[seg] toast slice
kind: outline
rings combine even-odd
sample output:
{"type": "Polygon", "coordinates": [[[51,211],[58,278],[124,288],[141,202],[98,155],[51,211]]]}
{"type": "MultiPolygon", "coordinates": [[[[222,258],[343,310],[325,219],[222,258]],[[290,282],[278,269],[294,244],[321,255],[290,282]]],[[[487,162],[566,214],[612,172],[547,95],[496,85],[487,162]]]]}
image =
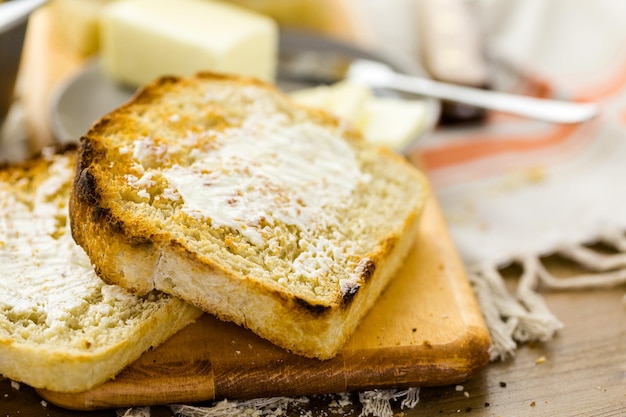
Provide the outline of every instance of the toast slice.
{"type": "Polygon", "coordinates": [[[346,123],[322,111],[297,105],[273,86],[251,78],[204,73],[189,78],[164,77],[143,88],[128,103],[98,121],[82,139],[70,208],[72,233],[77,243],[85,249],[102,278],[141,295],[157,289],[181,298],[226,321],[242,325],[275,344],[302,356],[329,359],[337,354],[401,264],[413,244],[427,193],[426,180],[414,167],[393,152],[369,144],[346,123]]]}
{"type": "Polygon", "coordinates": [[[151,347],[156,346],[200,315],[200,310],[171,296],[154,291],[142,296],[133,295],[120,287],[106,284],[97,277],[86,254],[72,239],[67,214],[70,191],[75,170],[75,149],[57,153],[49,153],[24,163],[0,168],[0,263],[3,269],[0,292],[0,374],[13,380],[59,392],[78,392],[87,390],[111,378],[151,347]]]}

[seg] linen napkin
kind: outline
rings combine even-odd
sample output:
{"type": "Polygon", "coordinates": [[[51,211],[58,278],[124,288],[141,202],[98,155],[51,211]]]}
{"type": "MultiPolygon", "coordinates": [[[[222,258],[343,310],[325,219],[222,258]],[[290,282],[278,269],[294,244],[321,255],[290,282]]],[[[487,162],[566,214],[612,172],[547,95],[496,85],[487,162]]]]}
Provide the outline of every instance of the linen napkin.
{"type": "Polygon", "coordinates": [[[469,127],[439,129],[421,144],[420,154],[448,221],[451,232],[466,266],[493,338],[492,358],[505,358],[514,353],[518,343],[533,340],[549,340],[562,325],[543,302],[538,290],[584,288],[623,284],[626,279],[626,59],[626,2],[615,0],[586,1],[582,0],[515,0],[505,1],[484,0],[470,2],[481,22],[486,53],[491,65],[494,89],[540,97],[601,103],[602,115],[593,121],[572,125],[552,124],[491,112],[485,124],[469,127]],[[544,257],[556,254],[570,258],[590,273],[558,280],[545,266],[544,257]],[[498,270],[512,263],[520,264],[524,270],[514,294],[509,294],[498,270]],[[611,250],[596,250],[592,243],[602,243],[611,250]]]}

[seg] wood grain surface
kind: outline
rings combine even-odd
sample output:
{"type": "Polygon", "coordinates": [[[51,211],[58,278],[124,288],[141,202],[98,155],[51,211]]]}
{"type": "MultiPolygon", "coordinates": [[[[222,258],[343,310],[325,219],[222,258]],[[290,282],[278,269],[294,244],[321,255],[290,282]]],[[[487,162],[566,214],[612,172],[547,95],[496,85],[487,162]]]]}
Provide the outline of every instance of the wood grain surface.
{"type": "MultiPolygon", "coordinates": [[[[493,362],[462,384],[462,390],[457,390],[457,384],[435,387],[425,387],[420,390],[420,401],[414,409],[401,408],[399,402],[391,402],[394,416],[414,417],[441,416],[504,417],[549,416],[587,417],[592,416],[617,417],[626,416],[626,327],[624,298],[624,287],[606,290],[544,293],[548,306],[564,323],[564,327],[553,341],[522,346],[514,357],[504,361],[493,362]]],[[[76,416],[95,417],[116,417],[116,410],[79,411],[75,412],[47,403],[32,389],[23,385],[16,390],[7,380],[0,382],[0,415],[15,417],[72,417],[76,416]]],[[[285,410],[285,416],[298,417],[310,412],[312,416],[337,416],[358,417],[362,410],[357,393],[350,393],[347,404],[342,407],[331,406],[338,396],[309,396],[306,404],[285,410]]],[[[169,417],[174,414],[167,406],[150,407],[151,417],[169,417]]],[[[508,273],[508,281],[514,285],[518,276],[515,270],[508,273]]],[[[199,403],[201,407],[211,403],[199,403]]]]}

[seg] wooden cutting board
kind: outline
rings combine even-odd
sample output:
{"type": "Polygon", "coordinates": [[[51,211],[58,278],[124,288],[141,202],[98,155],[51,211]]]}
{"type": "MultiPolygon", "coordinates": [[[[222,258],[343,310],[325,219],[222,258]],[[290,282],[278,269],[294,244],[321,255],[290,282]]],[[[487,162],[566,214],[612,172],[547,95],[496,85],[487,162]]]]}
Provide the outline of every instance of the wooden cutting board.
{"type": "MultiPolygon", "coordinates": [[[[431,196],[423,215],[419,237],[404,266],[364,320],[344,349],[336,358],[326,361],[302,358],[288,353],[240,327],[219,321],[207,315],[181,331],[164,344],[146,353],[113,380],[86,392],[75,394],[66,394],[40,390],[39,394],[49,402],[71,409],[89,409],[193,402],[220,398],[239,399],[272,396],[294,396],[364,390],[377,388],[430,386],[460,383],[474,374],[488,363],[491,340],[480,311],[436,200],[431,196]]],[[[43,10],[34,15],[29,28],[22,71],[24,100],[36,147],[49,143],[51,139],[45,116],[48,112],[49,94],[64,76],[81,68],[82,60],[63,51],[50,35],[48,18],[43,10]]]]}
{"type": "Polygon", "coordinates": [[[181,331],[160,347],[146,353],[113,380],[86,392],[75,394],[66,394],[40,390],[40,395],[49,402],[71,409],[88,409],[192,402],[220,398],[237,399],[272,396],[294,396],[352,391],[380,388],[433,386],[459,383],[467,379],[488,363],[490,342],[489,335],[458,256],[451,241],[440,210],[435,200],[431,198],[423,215],[421,228],[416,244],[402,269],[361,324],[342,352],[332,360],[324,361],[304,358],[290,354],[236,325],[219,321],[207,315],[181,331]]]}

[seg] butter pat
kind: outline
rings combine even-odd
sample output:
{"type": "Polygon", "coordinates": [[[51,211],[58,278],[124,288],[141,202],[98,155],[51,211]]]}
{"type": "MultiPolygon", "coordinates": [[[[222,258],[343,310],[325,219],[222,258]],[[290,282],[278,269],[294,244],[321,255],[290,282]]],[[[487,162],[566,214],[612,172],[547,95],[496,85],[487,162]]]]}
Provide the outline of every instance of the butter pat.
{"type": "Polygon", "coordinates": [[[188,76],[200,71],[210,71],[251,76],[274,82],[278,50],[278,28],[273,20],[265,16],[236,6],[208,0],[121,0],[106,6],[101,19],[101,53],[104,70],[117,81],[134,86],[140,86],[164,75],[188,76]]]}
{"type": "Polygon", "coordinates": [[[427,108],[425,102],[418,100],[406,100],[388,97],[376,97],[366,103],[366,119],[362,129],[365,137],[370,142],[386,146],[397,151],[402,151],[424,130],[425,126],[427,108]]]}
{"type": "Polygon", "coordinates": [[[367,118],[367,103],[374,97],[371,91],[368,87],[346,81],[342,81],[329,86],[324,85],[303,90],[295,91],[290,95],[299,103],[314,107],[322,108],[346,120],[348,120],[361,130],[364,126],[367,118]]]}
{"type": "Polygon", "coordinates": [[[296,102],[312,107],[321,108],[352,123],[356,128],[360,130],[367,141],[390,148],[395,151],[403,151],[419,134],[425,127],[427,107],[423,101],[417,100],[408,100],[392,97],[376,97],[368,87],[347,81],[342,81],[332,85],[315,87],[292,92],[291,96],[296,102]]]}

